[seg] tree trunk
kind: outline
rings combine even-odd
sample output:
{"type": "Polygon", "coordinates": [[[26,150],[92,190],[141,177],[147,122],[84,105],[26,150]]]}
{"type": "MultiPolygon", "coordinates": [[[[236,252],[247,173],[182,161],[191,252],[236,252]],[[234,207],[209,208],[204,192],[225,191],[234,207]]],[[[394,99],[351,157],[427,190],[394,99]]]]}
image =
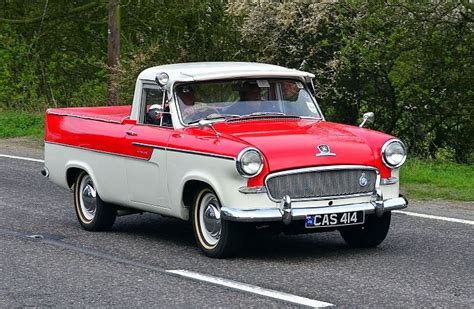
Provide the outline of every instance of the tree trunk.
{"type": "Polygon", "coordinates": [[[107,62],[108,66],[108,84],[107,105],[118,105],[118,84],[119,64],[120,42],[120,0],[109,0],[108,9],[108,42],[107,49],[108,58],[107,62]]]}

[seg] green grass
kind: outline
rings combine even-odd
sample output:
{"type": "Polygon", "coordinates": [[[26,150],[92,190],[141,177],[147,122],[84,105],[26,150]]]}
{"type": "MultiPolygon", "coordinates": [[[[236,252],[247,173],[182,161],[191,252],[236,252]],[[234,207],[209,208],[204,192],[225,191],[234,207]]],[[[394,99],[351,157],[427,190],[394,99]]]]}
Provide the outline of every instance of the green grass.
{"type": "Polygon", "coordinates": [[[43,139],[44,133],[44,114],[41,114],[22,112],[0,111],[0,138],[27,137],[31,137],[35,139],[43,139]]]}
{"type": "Polygon", "coordinates": [[[474,166],[441,161],[427,161],[416,159],[410,159],[401,169],[401,186],[405,193],[409,198],[422,199],[432,199],[439,198],[453,200],[470,201],[474,201],[474,166]]]}

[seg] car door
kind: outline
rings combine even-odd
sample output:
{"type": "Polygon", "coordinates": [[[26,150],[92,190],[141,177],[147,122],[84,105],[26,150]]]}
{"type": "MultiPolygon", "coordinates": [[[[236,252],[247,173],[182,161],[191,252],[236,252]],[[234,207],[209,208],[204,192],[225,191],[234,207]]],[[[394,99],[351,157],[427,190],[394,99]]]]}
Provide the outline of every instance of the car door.
{"type": "Polygon", "coordinates": [[[160,117],[166,114],[163,93],[158,86],[150,84],[144,84],[142,90],[142,95],[140,113],[139,118],[136,125],[133,125],[127,133],[127,139],[140,159],[129,159],[125,167],[128,184],[128,191],[130,203],[139,208],[155,207],[160,208],[169,208],[169,204],[167,184],[166,157],[166,147],[173,130],[170,122],[163,122],[160,117]]]}

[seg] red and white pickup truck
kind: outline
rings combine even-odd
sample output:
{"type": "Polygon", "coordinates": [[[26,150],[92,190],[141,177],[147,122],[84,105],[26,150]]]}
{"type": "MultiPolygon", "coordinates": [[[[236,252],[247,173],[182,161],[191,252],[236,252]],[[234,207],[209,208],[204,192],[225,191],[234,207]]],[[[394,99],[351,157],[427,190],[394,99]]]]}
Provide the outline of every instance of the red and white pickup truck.
{"type": "MultiPolygon", "coordinates": [[[[406,159],[406,148],[400,140],[386,134],[360,127],[333,123],[325,120],[313,95],[312,74],[278,66],[254,63],[211,62],[164,65],[145,69],[138,77],[132,106],[49,109],[46,113],[45,166],[42,173],[54,182],[73,191],[76,214],[83,228],[92,231],[110,229],[118,213],[150,212],[192,221],[198,246],[210,257],[224,257],[235,253],[245,235],[265,228],[294,233],[338,230],[349,245],[367,247],[379,245],[385,238],[390,226],[391,210],[406,208],[407,200],[399,194],[399,169],[406,159]]],[[[364,117],[364,123],[374,117],[368,112],[364,117]]]]}

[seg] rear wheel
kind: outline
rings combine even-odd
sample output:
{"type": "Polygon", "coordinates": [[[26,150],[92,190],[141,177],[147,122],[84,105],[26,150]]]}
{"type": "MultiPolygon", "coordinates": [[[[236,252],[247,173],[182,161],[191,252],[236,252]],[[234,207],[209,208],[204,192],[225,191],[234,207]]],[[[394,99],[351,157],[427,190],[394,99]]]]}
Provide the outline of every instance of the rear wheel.
{"type": "Polygon", "coordinates": [[[74,202],[76,215],[81,225],[85,230],[92,231],[101,231],[110,229],[114,223],[116,218],[116,210],[114,206],[103,201],[101,199],[90,176],[85,172],[81,172],[77,178],[74,185],[74,202]]]}
{"type": "Polygon", "coordinates": [[[221,205],[217,195],[209,188],[204,188],[197,193],[194,199],[192,215],[193,215],[193,228],[196,240],[199,247],[207,256],[217,258],[222,258],[234,255],[240,247],[242,238],[241,229],[238,223],[222,220],[220,214],[221,205]]]}
{"type": "Polygon", "coordinates": [[[375,247],[382,243],[386,237],[388,233],[390,225],[391,219],[391,212],[385,212],[382,217],[378,217],[374,215],[366,215],[366,222],[362,225],[341,229],[340,233],[345,242],[352,247],[375,247]]]}

